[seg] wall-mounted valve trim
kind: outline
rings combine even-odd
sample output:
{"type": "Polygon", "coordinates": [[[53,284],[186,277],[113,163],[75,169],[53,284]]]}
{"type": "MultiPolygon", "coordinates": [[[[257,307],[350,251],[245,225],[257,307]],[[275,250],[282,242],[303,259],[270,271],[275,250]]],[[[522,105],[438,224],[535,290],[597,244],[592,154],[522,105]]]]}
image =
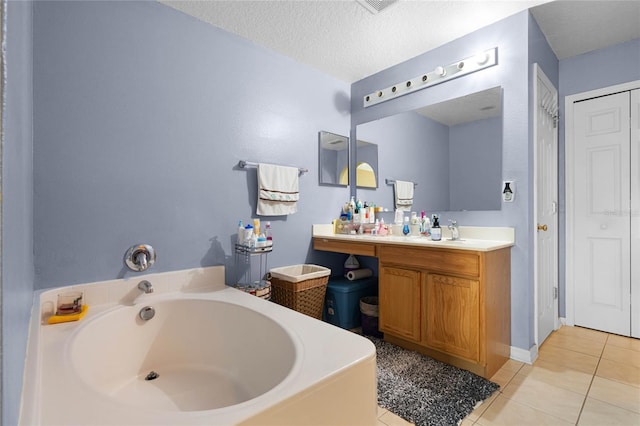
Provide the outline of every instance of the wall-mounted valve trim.
{"type": "Polygon", "coordinates": [[[138,244],[140,245],[135,245],[129,248],[125,254],[124,261],[127,267],[131,270],[137,272],[142,272],[150,268],[155,263],[156,257],[156,253],[152,246],[145,244],[138,244]]]}

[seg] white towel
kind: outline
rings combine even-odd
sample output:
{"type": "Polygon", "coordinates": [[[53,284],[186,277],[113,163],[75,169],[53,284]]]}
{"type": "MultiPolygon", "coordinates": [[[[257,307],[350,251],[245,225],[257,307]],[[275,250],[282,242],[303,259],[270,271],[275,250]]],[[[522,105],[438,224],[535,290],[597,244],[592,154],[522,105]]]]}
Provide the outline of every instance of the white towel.
{"type": "Polygon", "coordinates": [[[410,211],[413,204],[414,186],[414,182],[404,181],[400,181],[396,180],[394,184],[395,201],[396,209],[403,211],[410,211]]]}
{"type": "Polygon", "coordinates": [[[289,215],[297,212],[297,202],[299,198],[299,172],[297,168],[260,163],[257,168],[258,188],[258,196],[256,214],[263,216],[268,216],[289,215]]]}

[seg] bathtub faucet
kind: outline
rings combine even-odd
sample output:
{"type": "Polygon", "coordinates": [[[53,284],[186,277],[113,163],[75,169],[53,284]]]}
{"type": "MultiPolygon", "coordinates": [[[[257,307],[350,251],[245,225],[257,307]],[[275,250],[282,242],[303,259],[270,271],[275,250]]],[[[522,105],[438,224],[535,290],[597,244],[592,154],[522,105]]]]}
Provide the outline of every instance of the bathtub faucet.
{"type": "Polygon", "coordinates": [[[153,293],[154,290],[152,285],[149,281],[145,280],[144,280],[140,282],[139,281],[138,288],[146,294],[153,293]]]}
{"type": "Polygon", "coordinates": [[[154,263],[156,259],[156,252],[152,246],[145,244],[138,244],[130,247],[125,254],[124,261],[127,267],[131,270],[137,272],[141,272],[150,268],[154,263]]]}
{"type": "Polygon", "coordinates": [[[147,255],[147,254],[141,251],[136,256],[135,263],[137,263],[140,269],[145,270],[148,268],[147,255]]]}

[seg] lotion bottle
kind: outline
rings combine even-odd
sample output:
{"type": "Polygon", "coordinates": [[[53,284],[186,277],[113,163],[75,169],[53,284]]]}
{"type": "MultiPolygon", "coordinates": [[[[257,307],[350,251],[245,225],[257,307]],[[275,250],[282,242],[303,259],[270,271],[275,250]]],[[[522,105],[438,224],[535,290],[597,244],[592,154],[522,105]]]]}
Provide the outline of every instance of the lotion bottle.
{"type": "Polygon", "coordinates": [[[245,232],[242,220],[239,220],[237,234],[237,244],[242,245],[244,244],[245,234],[245,232]]]}
{"type": "Polygon", "coordinates": [[[433,223],[431,227],[431,239],[434,241],[439,241],[441,240],[442,232],[437,215],[433,215],[433,223]]]}
{"type": "Polygon", "coordinates": [[[272,246],[273,244],[272,232],[271,228],[271,224],[270,222],[266,222],[265,227],[265,235],[267,243],[267,246],[272,246]]]}

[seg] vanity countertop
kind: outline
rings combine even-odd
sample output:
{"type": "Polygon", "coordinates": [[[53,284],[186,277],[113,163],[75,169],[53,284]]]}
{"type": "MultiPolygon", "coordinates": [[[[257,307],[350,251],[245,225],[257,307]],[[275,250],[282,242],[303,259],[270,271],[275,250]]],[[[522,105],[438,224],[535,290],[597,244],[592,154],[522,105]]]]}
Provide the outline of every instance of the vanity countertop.
{"type": "Polygon", "coordinates": [[[312,237],[317,238],[348,242],[356,242],[410,246],[478,251],[491,251],[513,246],[515,242],[515,229],[508,227],[459,227],[460,240],[450,240],[449,229],[442,227],[443,235],[441,241],[432,241],[429,237],[419,236],[397,236],[393,235],[383,236],[366,234],[360,235],[334,234],[332,224],[313,225],[312,237]]]}

